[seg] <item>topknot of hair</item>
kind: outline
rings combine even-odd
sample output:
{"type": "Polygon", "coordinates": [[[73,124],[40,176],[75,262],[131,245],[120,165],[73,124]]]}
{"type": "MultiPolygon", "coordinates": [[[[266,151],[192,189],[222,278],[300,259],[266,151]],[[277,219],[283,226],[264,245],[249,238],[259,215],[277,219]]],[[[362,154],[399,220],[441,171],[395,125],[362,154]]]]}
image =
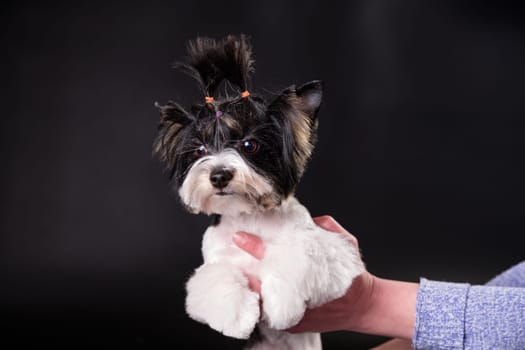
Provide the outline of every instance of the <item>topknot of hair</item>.
{"type": "Polygon", "coordinates": [[[197,81],[205,96],[214,96],[217,89],[223,80],[226,80],[239,89],[240,92],[248,90],[248,85],[250,73],[254,72],[254,61],[252,58],[252,48],[248,38],[242,34],[239,37],[230,35],[220,40],[204,37],[199,37],[189,42],[187,48],[187,57],[185,62],[176,63],[175,67],[186,73],[197,81]]]}

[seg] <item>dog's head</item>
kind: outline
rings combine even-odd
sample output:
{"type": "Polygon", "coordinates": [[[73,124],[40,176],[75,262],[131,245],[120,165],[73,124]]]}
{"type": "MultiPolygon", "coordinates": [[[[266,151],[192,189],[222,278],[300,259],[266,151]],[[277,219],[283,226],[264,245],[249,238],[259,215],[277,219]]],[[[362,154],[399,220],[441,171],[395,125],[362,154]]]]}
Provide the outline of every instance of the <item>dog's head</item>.
{"type": "Polygon", "coordinates": [[[154,150],[165,164],[184,205],[193,213],[220,214],[230,214],[249,213],[259,208],[272,208],[280,205],[281,201],[292,194],[303,173],[314,148],[318,123],[317,114],[322,99],[322,82],[312,81],[297,88],[293,86],[286,89],[270,103],[247,90],[248,73],[252,71],[251,47],[244,36],[236,37],[230,36],[220,41],[200,37],[188,45],[189,56],[187,63],[177,65],[198,80],[205,95],[205,104],[193,105],[189,112],[173,101],[159,107],[161,114],[158,136],[154,145],[154,150]],[[216,91],[222,81],[226,81],[225,89],[235,90],[233,96],[217,96],[216,91]]]}

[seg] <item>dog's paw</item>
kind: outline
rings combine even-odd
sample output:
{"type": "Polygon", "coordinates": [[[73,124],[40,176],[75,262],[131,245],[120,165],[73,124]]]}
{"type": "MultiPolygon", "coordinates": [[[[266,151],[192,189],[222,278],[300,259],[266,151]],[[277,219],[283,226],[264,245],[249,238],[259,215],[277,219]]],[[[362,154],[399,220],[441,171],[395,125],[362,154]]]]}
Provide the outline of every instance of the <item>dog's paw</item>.
{"type": "Polygon", "coordinates": [[[324,238],[317,240],[314,244],[310,244],[306,252],[309,262],[307,271],[302,288],[308,291],[308,308],[315,307],[337,298],[343,296],[350,287],[354,279],[365,271],[365,267],[357,248],[353,245],[341,235],[328,232],[321,232],[320,237],[324,238]]]}
{"type": "Polygon", "coordinates": [[[249,289],[247,279],[239,269],[227,264],[207,264],[198,268],[187,284],[186,310],[190,317],[197,321],[208,324],[212,328],[228,336],[241,339],[247,339],[258,321],[260,316],[259,295],[249,289]]]}
{"type": "Polygon", "coordinates": [[[289,281],[278,277],[274,275],[268,275],[263,280],[261,286],[261,294],[263,301],[263,310],[264,320],[270,328],[281,330],[286,329],[295,325],[301,320],[306,309],[306,305],[304,300],[294,287],[289,281]]]}

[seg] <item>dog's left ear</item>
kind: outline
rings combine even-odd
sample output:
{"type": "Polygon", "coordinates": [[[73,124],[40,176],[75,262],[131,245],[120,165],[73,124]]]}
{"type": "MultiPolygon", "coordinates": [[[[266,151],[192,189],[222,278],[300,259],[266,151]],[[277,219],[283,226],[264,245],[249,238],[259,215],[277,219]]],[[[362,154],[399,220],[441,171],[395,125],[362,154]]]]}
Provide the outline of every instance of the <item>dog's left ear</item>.
{"type": "Polygon", "coordinates": [[[310,119],[315,120],[321,103],[323,90],[323,82],[316,80],[314,81],[308,82],[296,89],[296,95],[300,100],[299,107],[310,119]]]}
{"type": "Polygon", "coordinates": [[[317,80],[306,83],[298,88],[292,86],[284,90],[268,107],[268,112],[279,119],[283,126],[283,150],[287,158],[292,157],[297,167],[299,177],[301,176],[311,155],[317,139],[317,130],[318,124],[317,115],[322,99],[323,83],[317,80]]]}

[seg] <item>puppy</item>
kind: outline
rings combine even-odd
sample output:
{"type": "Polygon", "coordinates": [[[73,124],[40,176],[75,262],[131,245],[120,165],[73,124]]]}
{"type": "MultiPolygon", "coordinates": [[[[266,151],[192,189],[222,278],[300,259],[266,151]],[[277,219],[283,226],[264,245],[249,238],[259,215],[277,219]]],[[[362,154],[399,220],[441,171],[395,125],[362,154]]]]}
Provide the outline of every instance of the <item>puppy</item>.
{"type": "Polygon", "coordinates": [[[294,191],[312,154],[316,140],[318,124],[317,115],[322,98],[323,84],[319,81],[312,81],[299,87],[290,86],[268,103],[264,98],[248,90],[248,77],[253,70],[252,49],[246,37],[227,36],[221,40],[199,38],[189,43],[187,60],[176,65],[197,81],[203,93],[203,103],[192,106],[188,111],[174,101],[159,107],[161,116],[158,135],[154,144],[154,151],[165,164],[183,204],[191,213],[203,213],[213,217],[212,223],[206,231],[202,243],[203,265],[197,268],[187,283],[186,310],[190,317],[228,336],[245,339],[250,338],[248,349],[321,349],[320,335],[315,333],[292,334],[282,331],[298,323],[307,308],[312,308],[344,295],[355,277],[365,271],[358,250],[340,235],[327,232],[314,224],[306,208],[294,197],[294,191]],[[265,257],[259,261],[232,244],[232,237],[239,230],[259,235],[266,244],[265,257]],[[261,282],[262,307],[260,307],[260,296],[249,288],[246,274],[255,275],[261,282]]]}

